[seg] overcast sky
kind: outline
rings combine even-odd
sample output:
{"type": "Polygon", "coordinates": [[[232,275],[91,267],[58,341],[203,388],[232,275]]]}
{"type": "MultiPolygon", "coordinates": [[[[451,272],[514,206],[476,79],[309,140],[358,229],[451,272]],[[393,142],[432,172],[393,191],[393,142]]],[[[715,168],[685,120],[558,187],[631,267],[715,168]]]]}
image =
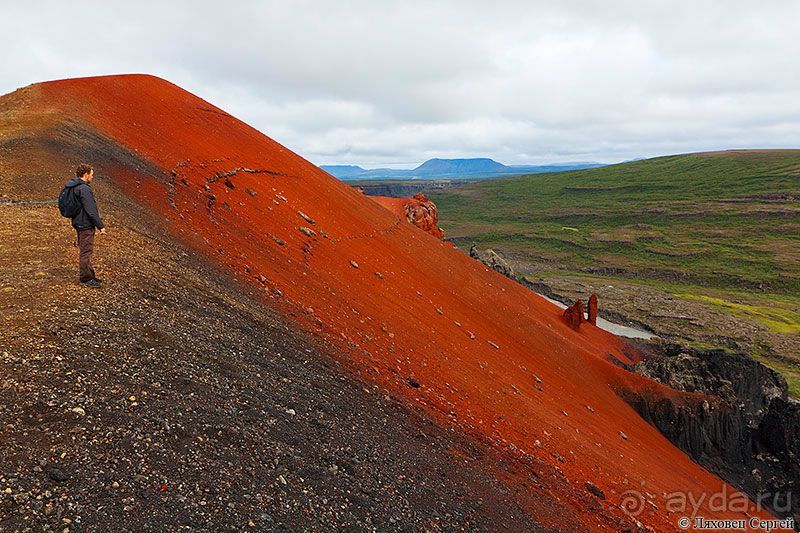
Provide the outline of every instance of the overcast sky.
{"type": "Polygon", "coordinates": [[[800,147],[800,1],[677,0],[512,2],[455,0],[442,2],[252,1],[220,2],[3,2],[0,18],[0,93],[47,79],[142,71],[166,78],[239,117],[317,164],[351,163],[366,166],[413,166],[430,157],[491,157],[508,164],[595,160],[605,162],[680,152],[745,147],[800,147]]]}

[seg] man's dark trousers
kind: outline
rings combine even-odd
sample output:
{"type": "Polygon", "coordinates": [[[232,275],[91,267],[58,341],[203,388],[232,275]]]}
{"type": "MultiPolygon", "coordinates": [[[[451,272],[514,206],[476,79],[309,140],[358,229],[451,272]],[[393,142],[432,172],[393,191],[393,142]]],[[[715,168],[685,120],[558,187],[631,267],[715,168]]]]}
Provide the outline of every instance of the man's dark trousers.
{"type": "Polygon", "coordinates": [[[77,239],[79,251],[80,279],[81,282],[87,282],[95,278],[95,272],[91,264],[95,234],[95,228],[77,230],[77,239]]]}

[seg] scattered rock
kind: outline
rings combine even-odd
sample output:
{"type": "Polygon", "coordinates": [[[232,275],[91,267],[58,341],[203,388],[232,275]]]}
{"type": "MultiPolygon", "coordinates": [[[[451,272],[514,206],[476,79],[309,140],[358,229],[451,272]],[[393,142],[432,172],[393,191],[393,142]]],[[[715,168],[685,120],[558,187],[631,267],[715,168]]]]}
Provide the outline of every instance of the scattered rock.
{"type": "Polygon", "coordinates": [[[47,472],[49,477],[54,481],[59,482],[63,482],[69,479],[70,475],[65,471],[60,468],[56,467],[52,467],[47,472]]]}
{"type": "Polygon", "coordinates": [[[316,232],[313,230],[307,227],[302,226],[298,228],[299,231],[310,237],[312,236],[316,236],[316,232]]]}
{"type": "Polygon", "coordinates": [[[493,249],[487,249],[480,253],[473,242],[469,252],[469,256],[479,261],[488,267],[511,279],[516,279],[516,275],[515,272],[508,262],[493,249]]]}
{"type": "Polygon", "coordinates": [[[420,384],[416,379],[412,378],[408,378],[406,382],[408,386],[415,388],[419,388],[420,386],[420,384]]]}
{"type": "Polygon", "coordinates": [[[356,261],[352,260],[350,261],[350,265],[354,268],[358,269],[359,267],[358,263],[356,261]]]}
{"type": "Polygon", "coordinates": [[[592,483],[587,481],[585,484],[586,489],[592,494],[596,497],[601,500],[605,500],[606,498],[604,492],[598,487],[592,483]]]}
{"type": "Polygon", "coordinates": [[[316,224],[315,220],[314,220],[310,217],[298,209],[297,213],[300,217],[307,221],[309,224],[314,225],[316,224]]]}

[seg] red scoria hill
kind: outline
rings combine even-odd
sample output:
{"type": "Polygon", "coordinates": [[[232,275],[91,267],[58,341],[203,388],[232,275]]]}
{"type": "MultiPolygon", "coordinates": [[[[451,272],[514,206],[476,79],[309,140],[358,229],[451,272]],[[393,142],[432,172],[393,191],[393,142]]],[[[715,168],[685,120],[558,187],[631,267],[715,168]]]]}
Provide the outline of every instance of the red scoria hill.
{"type": "MultiPolygon", "coordinates": [[[[698,495],[736,491],[697,464],[644,421],[618,396],[620,391],[672,396],[676,401],[701,402],[703,397],[673,391],[622,369],[614,360],[632,364],[639,356],[620,339],[587,323],[574,332],[564,320],[560,309],[520,285],[487,268],[366,197],[235,117],[166,81],[147,75],[126,75],[47,82],[21,89],[16,96],[27,113],[68,124],[78,133],[107,140],[147,165],[128,164],[123,156],[99,162],[97,170],[134,201],[157,213],[173,237],[204,254],[231,276],[259,288],[263,300],[336,349],[334,355],[363,380],[378,383],[444,425],[491,444],[521,460],[512,481],[546,491],[555,490],[554,471],[563,479],[554,498],[587,529],[613,529],[640,524],[659,530],[674,530],[681,513],[667,508],[666,496],[677,491],[698,495]],[[535,457],[551,469],[526,469],[524,457],[535,457]],[[625,514],[631,495],[635,495],[635,521],[625,514]]],[[[704,500],[697,513],[705,517],[745,518],[745,513],[715,513],[704,500]]],[[[537,517],[545,525],[557,526],[556,518],[537,517]]]]}

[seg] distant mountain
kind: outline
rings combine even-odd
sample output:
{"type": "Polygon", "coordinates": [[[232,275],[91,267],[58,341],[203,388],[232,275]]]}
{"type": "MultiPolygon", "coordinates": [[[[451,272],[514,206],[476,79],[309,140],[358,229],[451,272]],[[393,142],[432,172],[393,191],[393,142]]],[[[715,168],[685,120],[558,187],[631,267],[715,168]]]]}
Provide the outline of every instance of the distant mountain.
{"type": "Polygon", "coordinates": [[[433,158],[428,160],[416,168],[413,172],[426,176],[445,174],[449,175],[458,174],[495,173],[504,172],[511,170],[507,166],[488,158],[450,159],[433,158]]]}
{"type": "Polygon", "coordinates": [[[339,178],[345,178],[351,176],[359,176],[367,171],[360,166],[354,165],[329,165],[321,167],[328,172],[339,178]]]}
{"type": "Polygon", "coordinates": [[[488,158],[464,158],[452,159],[434,158],[426,161],[414,169],[391,169],[385,168],[367,169],[354,165],[324,165],[320,167],[334,176],[345,181],[356,180],[384,180],[441,179],[446,178],[459,180],[487,179],[495,177],[550,172],[559,172],[604,166],[595,162],[582,162],[558,163],[547,165],[516,165],[508,166],[488,158]]]}

